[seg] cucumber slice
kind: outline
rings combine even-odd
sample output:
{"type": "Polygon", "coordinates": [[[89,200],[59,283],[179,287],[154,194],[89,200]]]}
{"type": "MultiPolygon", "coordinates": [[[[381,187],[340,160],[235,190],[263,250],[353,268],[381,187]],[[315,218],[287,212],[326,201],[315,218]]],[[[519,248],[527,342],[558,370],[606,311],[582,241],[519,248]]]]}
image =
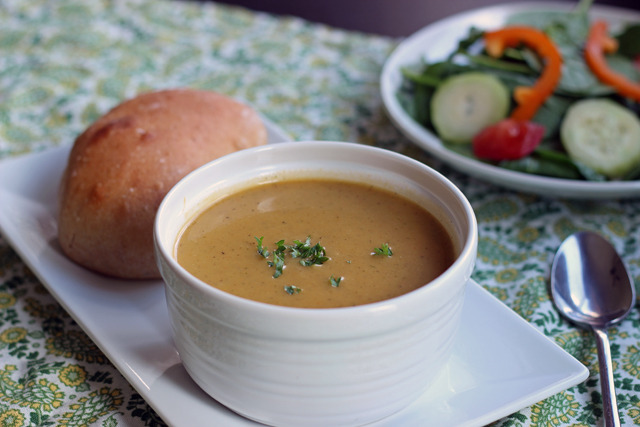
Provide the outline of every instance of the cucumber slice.
{"type": "Polygon", "coordinates": [[[579,161],[596,171],[610,178],[617,178],[621,177],[640,163],[640,121],[634,113],[620,105],[608,99],[587,99],[576,102],[569,108],[561,126],[560,132],[561,140],[567,152],[572,159],[579,161]]]}
{"type": "Polygon", "coordinates": [[[510,99],[507,87],[495,76],[480,72],[469,72],[450,77],[440,84],[431,99],[431,120],[438,134],[442,139],[452,143],[470,143],[475,135],[488,126],[496,123],[506,117],[510,106],[510,99]]]}

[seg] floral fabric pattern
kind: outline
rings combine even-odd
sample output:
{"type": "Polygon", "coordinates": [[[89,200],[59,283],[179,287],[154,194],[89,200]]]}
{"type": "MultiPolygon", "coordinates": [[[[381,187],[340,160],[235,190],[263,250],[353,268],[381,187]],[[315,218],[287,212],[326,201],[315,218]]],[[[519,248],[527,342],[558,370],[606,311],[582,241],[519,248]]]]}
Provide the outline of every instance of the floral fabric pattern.
{"type": "MultiPolygon", "coordinates": [[[[174,87],[187,87],[214,90],[247,102],[298,140],[339,140],[379,146],[409,155],[441,171],[459,186],[472,203],[479,222],[478,262],[473,279],[590,369],[589,380],[491,424],[498,427],[602,426],[602,406],[595,343],[590,333],[577,329],[558,316],[547,291],[551,261],[562,240],[573,232],[590,229],[606,236],[623,256],[636,282],[640,284],[640,202],[636,200],[589,202],[554,199],[508,191],[453,171],[410,143],[393,126],[383,112],[378,86],[382,65],[399,40],[338,30],[289,17],[278,17],[214,3],[137,0],[4,0],[0,6],[0,159],[72,144],[76,136],[96,118],[127,98],[145,91],[174,87]]],[[[6,241],[0,235],[0,426],[165,426],[163,422],[33,275],[6,241]]],[[[624,425],[640,425],[640,315],[635,308],[628,320],[610,331],[620,414],[624,425]]]]}

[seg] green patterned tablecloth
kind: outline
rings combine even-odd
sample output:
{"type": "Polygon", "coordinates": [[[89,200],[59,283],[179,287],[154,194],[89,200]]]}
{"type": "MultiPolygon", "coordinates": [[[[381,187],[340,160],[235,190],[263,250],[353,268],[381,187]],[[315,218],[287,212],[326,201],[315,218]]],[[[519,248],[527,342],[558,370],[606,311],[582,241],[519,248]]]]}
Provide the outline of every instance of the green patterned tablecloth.
{"type": "MultiPolygon", "coordinates": [[[[146,90],[183,86],[215,90],[246,101],[299,140],[318,139],[352,141],[394,149],[417,158],[442,171],[460,187],[473,204],[479,222],[480,244],[475,280],[589,368],[590,379],[493,424],[502,427],[602,426],[602,407],[594,338],[560,319],[549,298],[548,281],[551,260],[562,239],[577,230],[595,230],[607,236],[622,253],[635,278],[640,275],[640,201],[575,202],[515,193],[488,185],[442,166],[404,139],[383,114],[378,84],[381,67],[398,40],[341,31],[292,18],[271,16],[222,5],[143,0],[126,1],[108,0],[1,0],[0,5],[0,159],[72,143],[76,135],[101,114],[124,99],[146,90]]],[[[165,425],[31,273],[10,246],[0,236],[0,426],[160,426],[165,425]]],[[[628,320],[610,331],[616,383],[621,416],[625,425],[640,425],[640,315],[635,309],[628,320]]]]}

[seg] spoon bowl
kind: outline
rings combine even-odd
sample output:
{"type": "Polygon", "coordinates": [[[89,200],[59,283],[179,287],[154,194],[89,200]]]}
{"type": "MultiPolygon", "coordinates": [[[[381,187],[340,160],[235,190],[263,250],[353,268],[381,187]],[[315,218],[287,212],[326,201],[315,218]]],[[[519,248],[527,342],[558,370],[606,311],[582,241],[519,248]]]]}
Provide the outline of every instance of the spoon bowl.
{"type": "Polygon", "coordinates": [[[561,245],[554,259],[551,274],[551,294],[556,307],[563,316],[580,327],[592,330],[595,335],[597,347],[603,398],[605,426],[620,426],[613,378],[610,349],[606,329],[622,321],[630,312],[635,305],[636,293],[633,282],[622,260],[612,245],[599,234],[590,232],[579,232],[568,237],[561,245]]]}
{"type": "Polygon", "coordinates": [[[619,322],[627,316],[635,303],[635,290],[632,279],[615,249],[608,241],[598,234],[590,232],[579,232],[568,237],[561,246],[554,260],[552,271],[552,297],[558,308],[564,316],[578,325],[587,329],[592,326],[609,327],[619,322]]]}

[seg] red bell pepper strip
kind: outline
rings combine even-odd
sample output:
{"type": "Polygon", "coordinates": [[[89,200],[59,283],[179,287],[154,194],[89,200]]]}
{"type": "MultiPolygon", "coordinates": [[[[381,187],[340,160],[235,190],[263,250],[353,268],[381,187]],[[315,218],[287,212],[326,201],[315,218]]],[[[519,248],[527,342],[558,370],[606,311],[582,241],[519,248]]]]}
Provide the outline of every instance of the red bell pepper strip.
{"type": "Polygon", "coordinates": [[[543,60],[545,66],[539,78],[532,87],[520,86],[515,88],[513,96],[518,105],[511,113],[510,118],[520,121],[527,121],[532,119],[539,108],[554,91],[561,77],[562,57],[558,49],[549,37],[543,32],[535,28],[524,26],[511,26],[496,31],[486,32],[484,36],[486,50],[492,57],[500,57],[507,47],[515,47],[522,43],[533,49],[543,60]]]}
{"type": "Polygon", "coordinates": [[[604,21],[596,21],[591,26],[585,46],[584,54],[586,63],[594,74],[601,82],[614,88],[620,94],[636,101],[640,103],[640,84],[630,80],[625,76],[616,72],[609,67],[605,57],[605,53],[614,53],[618,48],[618,42],[607,34],[607,23],[604,21]]]}

